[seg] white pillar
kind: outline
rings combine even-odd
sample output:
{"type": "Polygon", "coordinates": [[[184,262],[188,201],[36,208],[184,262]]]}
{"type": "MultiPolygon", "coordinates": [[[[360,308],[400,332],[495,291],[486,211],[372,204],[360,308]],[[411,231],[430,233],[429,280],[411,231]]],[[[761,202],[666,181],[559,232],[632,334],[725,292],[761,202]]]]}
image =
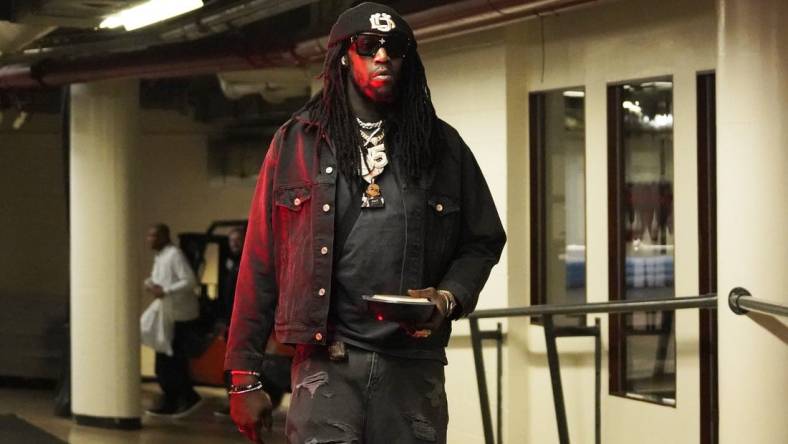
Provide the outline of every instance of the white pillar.
{"type": "Polygon", "coordinates": [[[131,233],[132,219],[135,142],[138,134],[138,83],[135,79],[75,85],[71,86],[71,180],[70,193],[71,211],[71,349],[72,409],[77,423],[118,428],[138,428],[140,424],[140,396],[139,293],[141,284],[134,279],[134,264],[131,246],[142,241],[142,233],[131,233]]]}
{"type": "Polygon", "coordinates": [[[788,345],[786,341],[787,320],[756,316],[736,316],[727,306],[727,296],[731,288],[738,286],[748,289],[755,296],[788,305],[788,127],[786,120],[788,105],[788,3],[784,0],[719,0],[718,127],[717,146],[719,338],[720,443],[788,443],[788,422],[786,412],[788,401],[788,345]]]}

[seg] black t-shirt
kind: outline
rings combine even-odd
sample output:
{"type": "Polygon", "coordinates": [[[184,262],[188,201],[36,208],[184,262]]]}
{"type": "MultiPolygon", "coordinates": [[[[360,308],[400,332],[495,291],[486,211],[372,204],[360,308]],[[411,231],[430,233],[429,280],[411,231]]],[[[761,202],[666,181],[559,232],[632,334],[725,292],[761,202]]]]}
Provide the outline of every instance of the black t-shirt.
{"type": "MultiPolygon", "coordinates": [[[[401,182],[391,162],[375,180],[385,201],[384,208],[362,208],[334,264],[334,282],[331,303],[330,321],[335,329],[335,338],[354,346],[368,350],[395,356],[446,361],[444,348],[429,348],[423,339],[411,338],[397,323],[384,320],[378,320],[368,311],[362,295],[383,294],[405,295],[407,290],[404,286],[403,265],[406,230],[406,217],[401,182]]],[[[338,182],[337,195],[338,214],[344,214],[349,205],[361,205],[361,191],[353,194],[346,180],[340,175],[338,182]]],[[[362,182],[356,189],[363,190],[367,182],[362,182]]],[[[338,223],[353,223],[353,221],[342,220],[338,223]]]]}

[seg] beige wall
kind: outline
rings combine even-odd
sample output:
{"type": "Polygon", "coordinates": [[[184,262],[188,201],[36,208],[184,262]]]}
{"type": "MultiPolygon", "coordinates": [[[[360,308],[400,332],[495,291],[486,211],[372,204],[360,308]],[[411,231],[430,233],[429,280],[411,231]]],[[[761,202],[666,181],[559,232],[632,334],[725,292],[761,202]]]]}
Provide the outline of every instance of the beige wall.
{"type": "MultiPolygon", "coordinates": [[[[698,72],[715,68],[716,55],[716,22],[713,1],[685,2],[676,0],[657,3],[641,0],[610,2],[595,7],[557,14],[513,26],[510,32],[519,33],[526,46],[521,56],[527,65],[523,79],[529,92],[584,85],[586,92],[586,183],[587,297],[589,302],[608,301],[607,200],[607,131],[606,88],[609,83],[670,75],[674,82],[674,157],[676,237],[676,276],[675,291],[677,295],[695,295],[698,291],[698,275],[696,180],[695,77],[698,72]],[[544,46],[540,40],[543,26],[544,46]]],[[[646,442],[694,442],[699,434],[698,312],[692,310],[678,312],[676,325],[678,370],[676,408],[664,407],[607,395],[607,361],[603,361],[602,441],[611,443],[646,442]]],[[[572,443],[593,442],[593,342],[589,339],[560,339],[560,346],[569,426],[572,443]]],[[[528,417],[527,442],[558,442],[548,375],[544,355],[544,340],[541,327],[527,327],[527,361],[530,398],[522,406],[528,417]]],[[[521,227],[529,227],[529,219],[523,211],[514,222],[521,227]]],[[[604,347],[607,347],[607,317],[601,315],[604,347]]],[[[520,121],[527,123],[527,112],[520,121]]],[[[510,428],[510,436],[519,436],[510,428]]]]}
{"type": "Polygon", "coordinates": [[[58,115],[33,114],[19,130],[13,130],[10,126],[16,115],[7,109],[0,125],[0,244],[5,254],[0,255],[0,299],[3,305],[0,320],[4,333],[0,341],[0,357],[13,355],[14,359],[0,359],[0,375],[53,378],[59,375],[58,355],[53,341],[66,320],[68,308],[68,230],[66,222],[66,188],[63,176],[63,156],[60,137],[60,119],[58,115]]]}
{"type": "MultiPolygon", "coordinates": [[[[716,21],[713,1],[683,2],[676,0],[657,4],[647,1],[608,2],[596,7],[565,12],[495,30],[420,45],[438,114],[457,128],[473,150],[488,179],[510,239],[503,260],[494,271],[481,297],[480,308],[525,305],[529,299],[529,253],[527,92],[583,85],[586,89],[586,220],[588,301],[607,301],[607,181],[606,86],[612,82],[670,75],[674,82],[674,159],[676,231],[676,295],[692,295],[698,292],[695,132],[695,75],[700,71],[714,69],[716,61],[716,21]],[[544,25],[544,48],[539,32],[544,25]]],[[[699,434],[697,310],[677,313],[678,407],[663,407],[607,395],[607,363],[603,361],[603,442],[692,442],[699,434]]],[[[510,442],[557,443],[557,435],[542,330],[522,319],[508,321],[504,366],[504,440],[510,442]]],[[[447,390],[450,401],[450,442],[482,442],[481,422],[465,321],[460,322],[449,350],[450,364],[447,368],[447,390]]],[[[559,340],[571,442],[593,442],[593,340],[580,338],[559,340]]],[[[493,389],[494,355],[487,349],[488,386],[493,389]]],[[[603,332],[607,332],[607,318],[603,316],[603,332]]]]}
{"type": "Polygon", "coordinates": [[[788,319],[760,315],[736,316],[728,309],[726,296],[733,287],[745,287],[756,297],[788,306],[788,228],[788,200],[785,195],[788,190],[788,130],[786,126],[785,109],[788,102],[788,31],[785,26],[788,15],[788,3],[782,0],[719,0],[720,44],[719,50],[717,154],[718,176],[718,281],[720,421],[720,443],[788,443],[788,424],[786,410],[788,399],[788,319]]]}
{"type": "Polygon", "coordinates": [[[59,116],[48,114],[33,114],[27,123],[19,130],[10,129],[10,122],[14,116],[6,110],[0,129],[0,163],[3,167],[0,177],[0,243],[5,251],[14,252],[0,256],[0,296],[20,296],[32,294],[48,295],[56,300],[65,296],[68,290],[67,280],[68,270],[61,265],[68,259],[68,232],[66,226],[66,190],[63,175],[63,154],[61,146],[59,116]]]}

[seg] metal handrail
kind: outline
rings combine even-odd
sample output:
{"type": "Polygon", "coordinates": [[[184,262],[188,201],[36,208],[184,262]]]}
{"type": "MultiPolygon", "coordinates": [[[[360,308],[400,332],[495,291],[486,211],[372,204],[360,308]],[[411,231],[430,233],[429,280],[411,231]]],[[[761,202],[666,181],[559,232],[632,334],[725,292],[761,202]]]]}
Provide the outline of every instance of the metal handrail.
{"type": "Polygon", "coordinates": [[[735,313],[739,315],[743,315],[749,313],[750,311],[764,314],[788,317],[788,307],[776,303],[753,297],[746,288],[736,287],[730,291],[728,299],[730,309],[735,313]]]}
{"type": "Polygon", "coordinates": [[[713,293],[707,295],[672,298],[665,298],[635,301],[631,300],[580,304],[567,304],[553,305],[549,304],[507,308],[478,310],[468,315],[469,319],[555,315],[578,315],[594,313],[626,313],[646,311],[653,311],[695,308],[704,308],[711,309],[717,307],[717,295],[713,293]]]}
{"type": "MultiPolygon", "coordinates": [[[[633,301],[633,300],[579,304],[543,305],[495,309],[477,310],[469,315],[472,347],[474,356],[482,417],[482,422],[486,444],[494,444],[494,438],[489,404],[481,342],[482,334],[479,328],[479,319],[490,318],[540,316],[544,317],[545,334],[553,391],[559,440],[563,444],[569,444],[569,436],[560,375],[560,367],[556,345],[556,329],[551,318],[555,315],[579,315],[595,313],[626,313],[686,309],[708,309],[713,310],[717,308],[717,294],[711,293],[706,295],[633,301]]],[[[599,325],[597,320],[596,332],[595,359],[599,368],[601,353],[601,343],[599,325]]],[[[599,392],[597,398],[595,407],[596,427],[595,442],[600,443],[599,422],[599,392]]],[[[597,393],[599,388],[599,369],[597,369],[597,393]]],[[[571,332],[575,335],[580,332],[571,332]]],[[[499,430],[499,442],[501,438],[499,430]]]]}

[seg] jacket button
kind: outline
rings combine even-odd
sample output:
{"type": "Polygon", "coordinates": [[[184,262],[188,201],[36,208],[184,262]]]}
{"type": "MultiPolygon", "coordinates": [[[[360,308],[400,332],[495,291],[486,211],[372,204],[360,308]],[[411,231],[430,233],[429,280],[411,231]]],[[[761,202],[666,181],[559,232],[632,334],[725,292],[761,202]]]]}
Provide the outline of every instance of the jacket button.
{"type": "Polygon", "coordinates": [[[320,296],[324,296],[326,293],[326,292],[325,288],[320,288],[318,291],[318,295],[320,296]]]}
{"type": "Polygon", "coordinates": [[[445,209],[444,208],[442,204],[438,203],[435,207],[436,211],[441,212],[445,209]]]}
{"type": "Polygon", "coordinates": [[[314,335],[315,340],[319,342],[320,341],[322,341],[323,337],[322,333],[318,332],[314,335]]]}
{"type": "Polygon", "coordinates": [[[325,247],[322,247],[320,251],[322,255],[326,255],[328,252],[328,248],[324,246],[325,247]]]}
{"type": "Polygon", "coordinates": [[[333,167],[329,166],[327,168],[326,166],[325,173],[328,174],[332,174],[333,170],[333,167]]]}
{"type": "Polygon", "coordinates": [[[293,203],[295,206],[299,206],[301,203],[301,199],[299,198],[295,198],[293,202],[293,203]]]}
{"type": "Polygon", "coordinates": [[[324,204],[322,207],[323,211],[325,212],[329,212],[331,207],[330,206],[329,204],[324,204]]]}

